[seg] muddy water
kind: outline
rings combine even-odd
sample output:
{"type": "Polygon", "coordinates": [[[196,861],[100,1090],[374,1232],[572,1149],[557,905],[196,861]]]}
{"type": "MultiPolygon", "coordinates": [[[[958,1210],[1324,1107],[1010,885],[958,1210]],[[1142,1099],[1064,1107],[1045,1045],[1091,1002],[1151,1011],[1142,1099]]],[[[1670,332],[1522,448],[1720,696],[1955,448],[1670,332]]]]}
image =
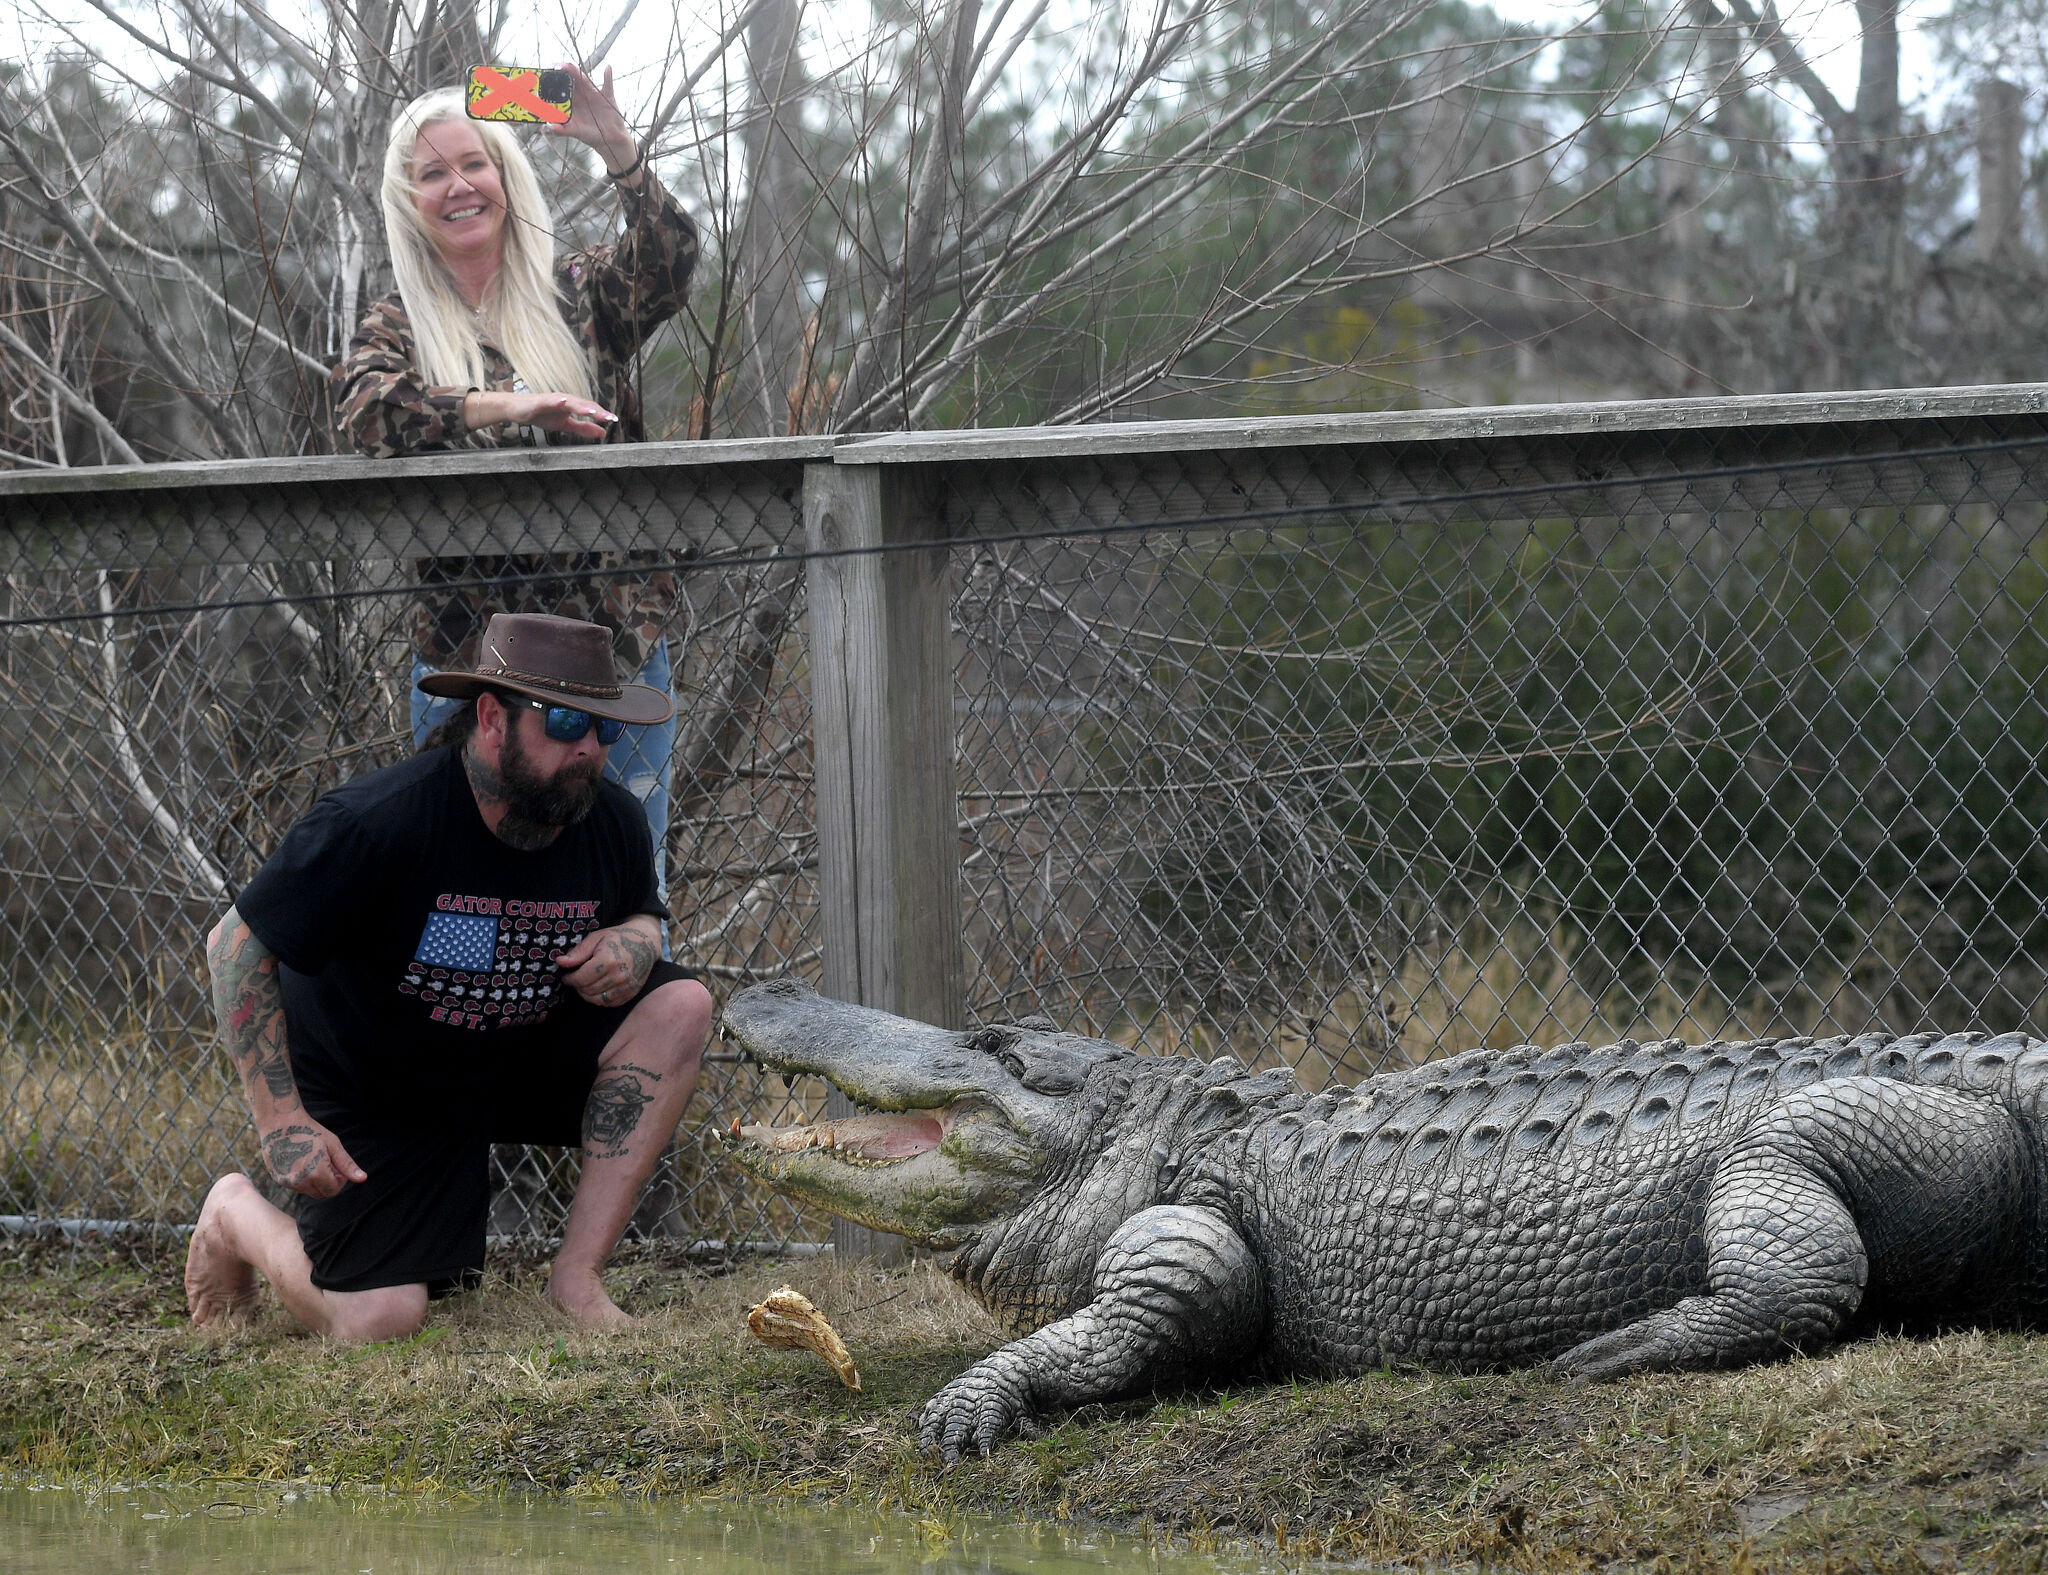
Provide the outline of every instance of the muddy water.
{"type": "Polygon", "coordinates": [[[1067,1527],[1016,1527],[843,1513],[828,1509],[549,1499],[446,1503],[237,1484],[202,1490],[0,1488],[0,1575],[499,1575],[581,1572],[628,1575],[733,1575],[767,1569],[823,1575],[960,1575],[1005,1572],[1057,1575],[1144,1570],[1176,1575],[1251,1575],[1256,1562],[1157,1552],[1134,1540],[1067,1527]]]}

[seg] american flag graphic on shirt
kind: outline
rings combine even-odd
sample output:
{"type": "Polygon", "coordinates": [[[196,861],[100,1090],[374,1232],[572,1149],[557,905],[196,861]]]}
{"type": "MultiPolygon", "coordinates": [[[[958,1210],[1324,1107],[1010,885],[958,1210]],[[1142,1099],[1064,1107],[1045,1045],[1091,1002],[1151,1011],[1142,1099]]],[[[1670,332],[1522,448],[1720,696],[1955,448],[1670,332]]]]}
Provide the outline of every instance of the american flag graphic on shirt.
{"type": "Polygon", "coordinates": [[[429,918],[415,954],[415,961],[434,967],[489,972],[496,951],[499,921],[496,917],[444,914],[435,914],[429,918]]]}
{"type": "Polygon", "coordinates": [[[487,907],[503,912],[438,912],[430,913],[398,991],[421,1000],[434,1021],[475,1031],[540,1023],[564,996],[553,958],[597,926],[594,903],[520,902],[448,896],[439,899],[440,905],[487,907]]]}

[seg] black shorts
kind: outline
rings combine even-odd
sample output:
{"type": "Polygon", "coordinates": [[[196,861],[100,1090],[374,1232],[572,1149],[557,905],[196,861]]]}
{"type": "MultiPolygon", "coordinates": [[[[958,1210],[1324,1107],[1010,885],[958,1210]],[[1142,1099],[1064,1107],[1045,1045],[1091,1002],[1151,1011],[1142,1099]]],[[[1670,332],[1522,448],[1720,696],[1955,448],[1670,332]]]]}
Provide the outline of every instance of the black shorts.
{"type": "Polygon", "coordinates": [[[664,984],[697,976],[664,958],[656,961],[634,1001],[609,1009],[573,999],[507,1058],[503,1073],[472,1108],[458,1114],[419,1110],[417,1122],[396,1120],[387,1109],[371,1112],[302,1088],[307,1113],[332,1131],[369,1178],[327,1199],[299,1198],[298,1227],[317,1289],[349,1292],[425,1282],[435,1295],[473,1279],[482,1269],[490,1195],[489,1150],[494,1141],[569,1146],[580,1144],[582,1116],[601,1053],[637,1002],[664,984]]]}

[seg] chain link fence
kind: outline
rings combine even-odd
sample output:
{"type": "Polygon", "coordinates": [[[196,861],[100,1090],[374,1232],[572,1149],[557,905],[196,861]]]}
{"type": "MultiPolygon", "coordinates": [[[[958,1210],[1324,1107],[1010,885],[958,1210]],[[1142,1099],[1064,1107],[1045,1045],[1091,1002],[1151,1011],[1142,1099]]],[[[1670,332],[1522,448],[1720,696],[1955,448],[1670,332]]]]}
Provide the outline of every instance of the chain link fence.
{"type": "MultiPolygon", "coordinates": [[[[474,454],[411,467],[328,461],[166,469],[122,477],[128,490],[74,477],[13,477],[4,552],[0,873],[6,884],[0,1025],[0,1215],[187,1223],[216,1174],[257,1160],[240,1090],[214,1042],[204,963],[204,935],[288,827],[329,787],[413,752],[409,696],[423,641],[458,646],[496,608],[591,615],[666,646],[681,704],[672,744],[666,860],[676,912],[672,945],[720,986],[815,965],[800,564],[776,556],[799,531],[800,456],[646,466],[606,454],[560,466],[474,454]],[[694,558],[743,561],[694,573],[694,558]]],[[[637,1228],[669,1236],[785,1240],[800,1227],[780,1201],[741,1191],[691,1135],[672,1152],[644,1201],[637,1228]]],[[[496,1232],[544,1237],[557,1232],[575,1176],[573,1155],[497,1149],[496,1232]]],[[[714,1058],[692,1115],[724,1123],[770,1104],[754,1071],[714,1058]]]]}
{"type": "MultiPolygon", "coordinates": [[[[410,464],[322,461],[1,478],[0,826],[0,1216],[188,1222],[213,1175],[255,1158],[245,1110],[211,1032],[202,938],[238,886],[319,791],[413,748],[407,709],[422,609],[565,608],[652,630],[669,652],[679,704],[666,838],[674,950],[724,991],[761,978],[826,975],[808,593],[819,567],[802,519],[805,467],[871,465],[913,478],[899,507],[944,545],[967,1020],[1038,1017],[1147,1048],[1291,1063],[1311,1087],[1482,1044],[1974,1027],[2048,1029],[2048,709],[2048,422],[2035,389],[1408,416],[462,456],[410,464]]],[[[789,1245],[827,1232],[721,1168],[697,1133],[819,1101],[714,1054],[698,1101],[635,1226],[668,1239],[789,1245]]],[[[573,1182],[573,1154],[500,1150],[499,1232],[552,1235],[573,1182]]]]}
{"type": "Polygon", "coordinates": [[[2048,963],[2044,666],[2048,661],[2042,422],[2009,392],[2013,410],[1966,419],[1571,433],[1487,433],[1476,417],[1436,441],[988,461],[949,472],[945,505],[950,536],[1056,534],[961,550],[962,768],[975,1013],[1043,1011],[1097,1033],[1206,1054],[1227,1047],[1294,1064],[1309,1085],[1474,1046],[2041,1024],[2048,963]],[[1117,522],[1117,534],[1067,535],[1078,521],[1117,522]]]}

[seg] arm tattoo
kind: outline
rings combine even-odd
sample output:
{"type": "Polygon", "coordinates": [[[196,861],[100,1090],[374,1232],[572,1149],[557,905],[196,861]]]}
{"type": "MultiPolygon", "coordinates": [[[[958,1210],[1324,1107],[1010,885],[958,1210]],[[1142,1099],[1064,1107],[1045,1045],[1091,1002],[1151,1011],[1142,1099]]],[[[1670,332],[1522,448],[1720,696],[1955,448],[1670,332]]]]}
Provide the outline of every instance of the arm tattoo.
{"type": "Polygon", "coordinates": [[[312,1128],[304,1125],[292,1125],[274,1130],[263,1139],[262,1148],[266,1165],[276,1179],[288,1186],[294,1186],[315,1168],[319,1153],[312,1128]]]}
{"type": "Polygon", "coordinates": [[[258,1064],[258,1069],[272,1098],[280,1102],[296,1101],[296,1085],[288,1057],[281,1046],[258,1064]]]}
{"type": "Polygon", "coordinates": [[[259,1085],[274,1103],[293,1108],[299,1101],[287,1049],[286,1027],[276,958],[260,941],[232,907],[216,932],[208,957],[216,1008],[224,1044],[242,1079],[246,1093],[254,1094],[259,1085]]]}
{"type": "Polygon", "coordinates": [[[637,1065],[625,1064],[601,1074],[592,1085],[583,1117],[584,1148],[593,1157],[617,1157],[623,1154],[638,1125],[639,1117],[654,1096],[639,1080],[644,1077],[650,1083],[659,1083],[661,1076],[637,1065]]]}

